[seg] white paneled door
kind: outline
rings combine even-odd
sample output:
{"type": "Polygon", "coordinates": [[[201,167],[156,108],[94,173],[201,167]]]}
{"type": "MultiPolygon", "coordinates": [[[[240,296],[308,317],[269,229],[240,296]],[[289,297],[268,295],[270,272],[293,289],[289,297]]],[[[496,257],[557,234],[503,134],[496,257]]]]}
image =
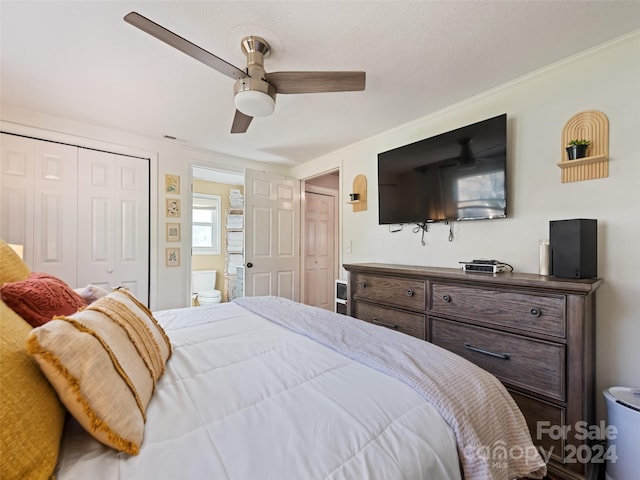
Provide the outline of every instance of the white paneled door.
{"type": "Polygon", "coordinates": [[[47,272],[60,278],[72,286],[76,286],[77,214],[77,148],[72,146],[35,140],[3,133],[0,137],[1,153],[0,188],[1,192],[0,209],[0,236],[9,243],[23,245],[25,261],[32,271],[47,272]]]}
{"type": "Polygon", "coordinates": [[[93,283],[108,288],[123,285],[128,287],[144,304],[148,304],[149,275],[149,160],[86,149],[70,145],[7,134],[0,134],[0,237],[8,242],[24,245],[24,260],[32,271],[47,272],[60,278],[74,288],[93,283]]]}
{"type": "Polygon", "coordinates": [[[245,292],[246,296],[275,295],[299,301],[299,281],[300,259],[299,251],[300,213],[300,181],[294,179],[255,170],[245,169],[245,292]]]}
{"type": "Polygon", "coordinates": [[[78,215],[81,224],[78,230],[78,280],[80,285],[95,284],[108,289],[119,286],[126,286],[143,304],[148,304],[149,218],[149,160],[123,156],[105,152],[82,149],[79,153],[78,172],[80,180],[78,190],[78,215]]]}
{"type": "Polygon", "coordinates": [[[305,238],[304,247],[305,252],[304,265],[305,279],[304,277],[305,299],[306,304],[316,306],[330,310],[334,310],[334,288],[335,282],[334,267],[335,257],[334,250],[335,200],[334,196],[308,191],[305,194],[305,223],[304,234],[305,238]]]}

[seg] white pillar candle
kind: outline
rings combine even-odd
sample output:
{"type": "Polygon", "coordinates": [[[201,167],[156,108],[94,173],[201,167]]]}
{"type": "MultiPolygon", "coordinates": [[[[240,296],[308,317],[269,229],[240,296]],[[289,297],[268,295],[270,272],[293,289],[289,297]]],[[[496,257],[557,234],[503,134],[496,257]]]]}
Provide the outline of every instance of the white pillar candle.
{"type": "Polygon", "coordinates": [[[539,240],[539,275],[549,275],[549,240],[539,240]]]}

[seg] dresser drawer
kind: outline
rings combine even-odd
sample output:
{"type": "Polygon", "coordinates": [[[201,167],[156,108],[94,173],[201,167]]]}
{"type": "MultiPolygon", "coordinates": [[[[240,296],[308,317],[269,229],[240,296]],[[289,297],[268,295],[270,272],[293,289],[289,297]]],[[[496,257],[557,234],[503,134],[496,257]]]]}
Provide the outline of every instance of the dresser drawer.
{"type": "Polygon", "coordinates": [[[566,301],[564,295],[548,296],[489,290],[436,283],[432,283],[431,288],[430,312],[456,316],[470,319],[470,321],[514,328],[527,332],[535,332],[564,338],[566,334],[565,307],[566,301]]]}
{"type": "Polygon", "coordinates": [[[359,319],[372,323],[394,329],[406,334],[425,340],[426,340],[426,320],[424,314],[412,313],[362,302],[354,301],[354,316],[359,319]]]}
{"type": "Polygon", "coordinates": [[[465,358],[493,374],[508,385],[515,386],[559,400],[565,400],[565,346],[563,345],[492,330],[485,328],[437,318],[430,318],[430,325],[432,342],[465,358]]]}
{"type": "Polygon", "coordinates": [[[403,308],[421,310],[425,310],[425,281],[402,278],[380,276],[365,274],[355,274],[352,283],[352,294],[355,299],[364,299],[386,304],[399,306],[403,308]]]}
{"type": "Polygon", "coordinates": [[[557,428],[565,424],[565,409],[560,407],[525,396],[513,391],[509,391],[522,413],[526,420],[534,445],[542,447],[546,452],[551,454],[557,460],[562,461],[565,450],[565,441],[562,435],[557,435],[557,428]],[[551,428],[552,430],[553,435],[550,435],[551,428]]]}

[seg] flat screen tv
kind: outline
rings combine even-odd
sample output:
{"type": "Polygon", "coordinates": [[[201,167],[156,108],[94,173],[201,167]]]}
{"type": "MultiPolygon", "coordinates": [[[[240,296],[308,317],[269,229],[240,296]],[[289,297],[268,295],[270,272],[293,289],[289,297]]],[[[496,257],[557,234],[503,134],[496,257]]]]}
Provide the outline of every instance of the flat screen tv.
{"type": "Polygon", "coordinates": [[[507,216],[506,173],[506,114],[498,116],[378,154],[379,224],[423,223],[450,221],[501,218],[507,216]]]}

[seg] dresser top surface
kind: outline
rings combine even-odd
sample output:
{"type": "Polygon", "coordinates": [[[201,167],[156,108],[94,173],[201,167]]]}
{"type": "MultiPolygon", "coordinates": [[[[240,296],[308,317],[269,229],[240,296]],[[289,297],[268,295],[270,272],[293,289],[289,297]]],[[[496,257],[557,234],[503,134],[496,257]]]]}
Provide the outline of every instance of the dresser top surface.
{"type": "Polygon", "coordinates": [[[379,263],[354,263],[342,265],[349,272],[424,278],[432,280],[446,280],[472,284],[494,285],[499,286],[514,286],[574,293],[586,295],[596,290],[603,282],[602,278],[586,279],[570,279],[526,273],[503,272],[499,273],[464,272],[463,269],[379,263]]]}

